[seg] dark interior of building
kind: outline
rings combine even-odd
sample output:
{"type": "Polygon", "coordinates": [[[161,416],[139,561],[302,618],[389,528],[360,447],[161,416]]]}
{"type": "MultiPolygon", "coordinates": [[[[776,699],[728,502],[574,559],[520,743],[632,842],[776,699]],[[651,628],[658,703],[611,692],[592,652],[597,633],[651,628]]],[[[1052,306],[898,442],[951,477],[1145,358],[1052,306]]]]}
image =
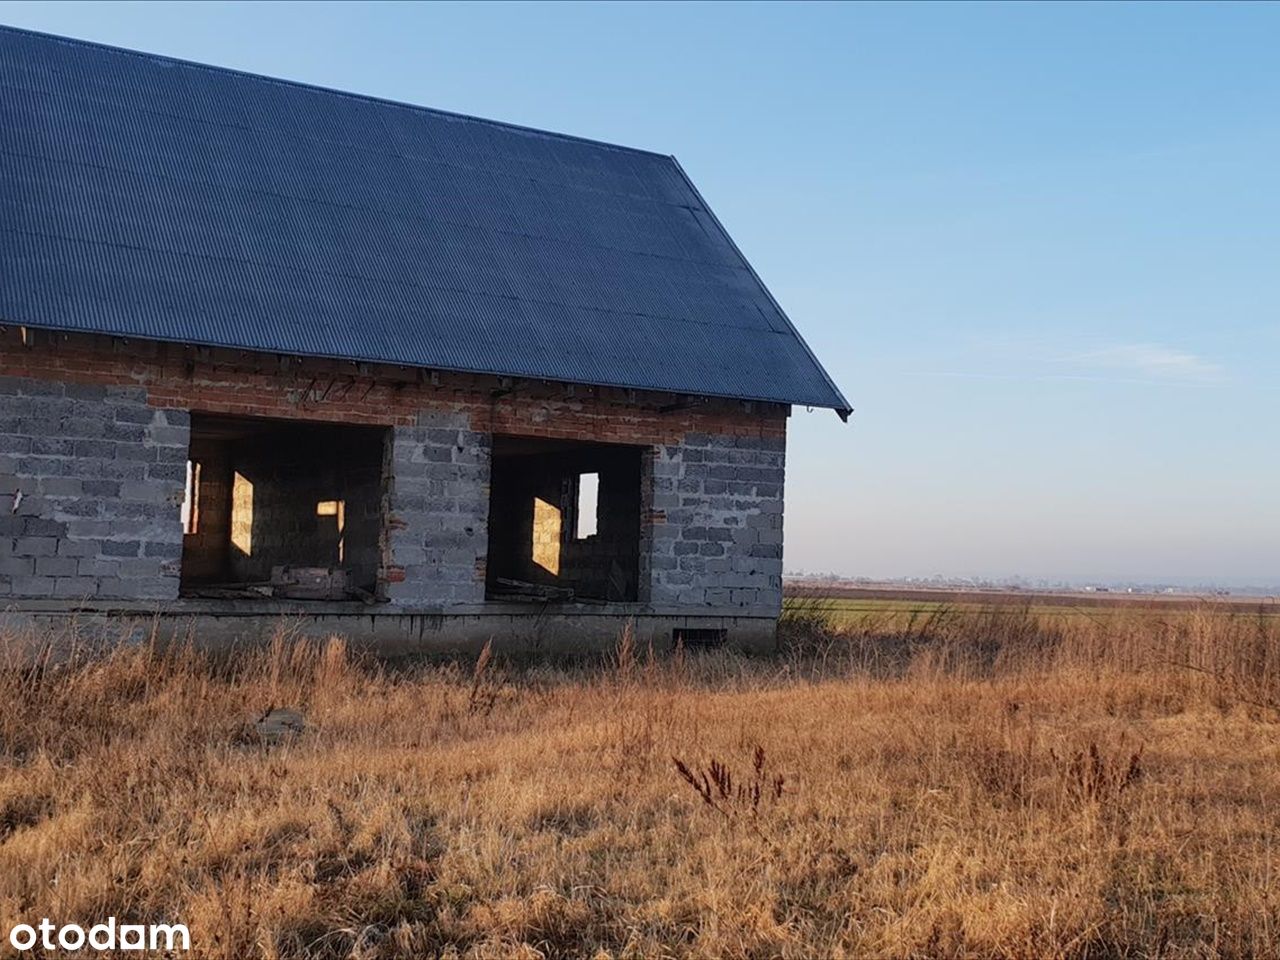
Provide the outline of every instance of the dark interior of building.
{"type": "Polygon", "coordinates": [[[387,430],[383,428],[192,414],[187,491],[183,505],[184,541],[181,575],[184,594],[214,596],[252,587],[265,595],[340,599],[374,595],[380,566],[387,430]]]}
{"type": "Polygon", "coordinates": [[[567,600],[636,601],[638,592],[641,521],[641,467],[644,448],[601,443],[494,436],[493,448],[486,594],[492,599],[527,596],[567,600]]]}

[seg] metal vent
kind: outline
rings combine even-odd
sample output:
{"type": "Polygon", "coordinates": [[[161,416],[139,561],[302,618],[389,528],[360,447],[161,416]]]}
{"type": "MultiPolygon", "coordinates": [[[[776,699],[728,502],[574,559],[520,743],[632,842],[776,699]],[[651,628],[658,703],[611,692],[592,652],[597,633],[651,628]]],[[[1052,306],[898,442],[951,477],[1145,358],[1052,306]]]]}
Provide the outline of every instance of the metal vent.
{"type": "Polygon", "coordinates": [[[728,630],[721,628],[678,628],[673,629],[672,637],[674,646],[711,648],[723,646],[727,641],[728,630]]]}

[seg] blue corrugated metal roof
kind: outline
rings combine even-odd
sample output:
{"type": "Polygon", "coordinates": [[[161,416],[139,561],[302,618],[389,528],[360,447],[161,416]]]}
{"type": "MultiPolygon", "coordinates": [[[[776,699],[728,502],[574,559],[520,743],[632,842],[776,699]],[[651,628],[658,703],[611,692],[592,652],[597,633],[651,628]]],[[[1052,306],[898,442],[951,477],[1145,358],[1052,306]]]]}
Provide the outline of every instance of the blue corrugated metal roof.
{"type": "Polygon", "coordinates": [[[672,157],[36,33],[0,27],[0,319],[10,323],[259,350],[848,409],[846,402],[672,157]]]}

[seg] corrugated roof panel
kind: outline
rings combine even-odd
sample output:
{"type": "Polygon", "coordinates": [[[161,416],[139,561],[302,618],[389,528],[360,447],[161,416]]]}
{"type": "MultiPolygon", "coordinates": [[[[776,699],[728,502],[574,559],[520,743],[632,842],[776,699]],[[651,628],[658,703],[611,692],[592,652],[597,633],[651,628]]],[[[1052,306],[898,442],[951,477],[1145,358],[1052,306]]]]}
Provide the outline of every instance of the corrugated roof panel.
{"type": "Polygon", "coordinates": [[[30,325],[223,346],[848,409],[845,402],[671,157],[8,28],[0,28],[0,320],[30,325]]]}

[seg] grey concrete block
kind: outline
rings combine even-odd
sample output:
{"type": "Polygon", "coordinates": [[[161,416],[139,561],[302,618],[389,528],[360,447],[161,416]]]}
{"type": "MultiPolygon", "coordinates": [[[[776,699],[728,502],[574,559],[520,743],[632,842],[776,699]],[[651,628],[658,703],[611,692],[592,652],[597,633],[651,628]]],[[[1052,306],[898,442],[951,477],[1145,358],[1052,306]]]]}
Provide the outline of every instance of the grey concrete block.
{"type": "Polygon", "coordinates": [[[172,490],[175,484],[179,490],[185,480],[186,468],[184,454],[181,462],[172,463],[166,462],[157,462],[146,466],[145,475],[151,481],[164,481],[169,485],[168,489],[172,490]]]}
{"type": "Polygon", "coordinates": [[[65,535],[74,539],[94,539],[109,536],[114,528],[113,521],[89,518],[76,518],[65,523],[65,535]]]}
{"type": "Polygon", "coordinates": [[[160,422],[169,426],[185,428],[189,430],[190,426],[190,412],[182,409],[167,408],[162,410],[156,411],[160,422]]]}
{"type": "Polygon", "coordinates": [[[77,573],[77,559],[72,557],[40,557],[35,560],[35,574],[39,576],[74,577],[77,573]]]}
{"type": "MultiPolygon", "coordinates": [[[[26,454],[31,452],[33,447],[32,438],[12,433],[0,433],[0,453],[9,454],[26,454]]],[[[35,451],[39,453],[48,451],[35,451]]]]}
{"type": "Polygon", "coordinates": [[[99,549],[97,542],[84,540],[74,540],[67,537],[59,537],[57,553],[58,557],[81,558],[97,556],[99,549]]]}
{"type": "Polygon", "coordinates": [[[25,396],[40,397],[63,397],[66,389],[62,383],[50,381],[24,379],[19,382],[19,393],[25,396]]]}
{"type": "Polygon", "coordinates": [[[161,575],[161,561],[156,558],[135,558],[130,556],[119,559],[117,565],[118,576],[122,578],[153,578],[161,575]]]}
{"type": "Polygon", "coordinates": [[[74,498],[57,500],[52,512],[56,519],[65,519],[75,517],[98,517],[101,512],[101,502],[95,499],[74,498]]]}
{"type": "MultiPolygon", "coordinates": [[[[127,460],[111,460],[101,463],[100,476],[105,479],[126,480],[142,480],[148,473],[148,464],[144,462],[127,460]]],[[[151,464],[150,469],[154,471],[161,465],[151,464]]],[[[175,470],[181,470],[185,479],[185,469],[176,466],[175,470]]],[[[167,468],[172,465],[162,465],[167,468]]]]}
{"type": "Polygon", "coordinates": [[[141,550],[141,543],[137,541],[115,541],[107,540],[102,543],[102,555],[108,557],[137,557],[141,550]]]}
{"type": "Polygon", "coordinates": [[[0,556],[0,577],[29,577],[33,575],[37,558],[6,556],[0,556]]]}
{"type": "Polygon", "coordinates": [[[127,444],[117,444],[115,455],[117,459],[128,461],[153,462],[157,461],[157,448],[125,443],[127,444]]]}
{"type": "Polygon", "coordinates": [[[15,543],[14,550],[15,555],[27,557],[51,557],[56,555],[57,540],[52,537],[28,537],[18,538],[15,543]]]}
{"type": "Polygon", "coordinates": [[[17,461],[15,471],[29,477],[62,476],[68,464],[75,468],[68,458],[60,458],[41,456],[27,456],[17,461]]]}
{"type": "Polygon", "coordinates": [[[16,517],[37,517],[45,515],[48,498],[41,494],[40,485],[47,477],[26,476],[14,478],[6,484],[5,478],[0,477],[0,488],[8,501],[6,515],[16,517]]]}
{"type": "Polygon", "coordinates": [[[176,509],[167,502],[153,502],[121,501],[114,504],[110,512],[115,516],[124,519],[135,519],[158,520],[168,515],[176,509]]]}
{"type": "Polygon", "coordinates": [[[22,531],[26,536],[44,537],[48,536],[59,537],[65,533],[66,529],[63,523],[48,517],[25,516],[20,518],[22,526],[22,531]]]}
{"type": "Polygon", "coordinates": [[[706,559],[700,556],[685,556],[679,559],[678,569],[682,571],[698,575],[700,580],[702,575],[705,571],[705,567],[706,559]]]}
{"type": "Polygon", "coordinates": [[[96,596],[100,598],[124,598],[135,599],[136,597],[133,591],[137,585],[137,581],[125,581],[109,575],[95,578],[96,588],[96,596]]]}
{"type": "Polygon", "coordinates": [[[149,503],[158,503],[167,502],[169,491],[168,485],[143,481],[128,481],[121,484],[119,494],[119,499],[127,501],[139,501],[149,503]]]}
{"type": "Polygon", "coordinates": [[[113,411],[115,421],[119,423],[131,423],[149,425],[156,419],[157,411],[145,406],[120,406],[113,411]]]}
{"type": "Polygon", "coordinates": [[[16,576],[11,579],[12,596],[37,598],[52,596],[55,580],[50,577],[22,576],[16,576]]]}
{"type": "Polygon", "coordinates": [[[109,422],[105,426],[102,437],[116,442],[141,443],[146,439],[148,432],[144,425],[132,423],[109,422]]]}
{"type": "Polygon", "coordinates": [[[81,459],[104,458],[112,458],[115,454],[115,445],[113,441],[98,439],[80,439],[75,442],[74,451],[74,456],[81,459]]]}
{"type": "Polygon", "coordinates": [[[182,557],[183,547],[181,541],[165,541],[153,540],[145,543],[143,549],[143,556],[167,559],[173,559],[182,557]]]}
{"type": "Polygon", "coordinates": [[[153,444],[161,446],[170,446],[183,448],[184,454],[190,438],[190,430],[188,426],[166,426],[151,426],[147,434],[147,439],[153,444]]]}
{"type": "Polygon", "coordinates": [[[108,390],[104,385],[68,383],[64,385],[63,393],[69,399],[85,401],[99,401],[105,399],[108,390]]]}
{"type": "Polygon", "coordinates": [[[83,493],[83,481],[77,477],[67,476],[41,478],[38,483],[38,488],[41,494],[50,497],[80,497],[83,493]]]}
{"type": "Polygon", "coordinates": [[[74,455],[75,441],[69,438],[53,436],[35,436],[30,439],[30,449],[32,453],[46,455],[61,456],[65,457],[74,455]]]}
{"type": "Polygon", "coordinates": [[[60,436],[72,438],[100,438],[105,436],[107,422],[99,417],[76,416],[62,419],[59,430],[60,436]]]}
{"type": "Polygon", "coordinates": [[[119,561],[95,558],[82,558],[77,561],[77,575],[83,577],[101,578],[106,577],[115,577],[117,574],[119,561]]]}
{"type": "Polygon", "coordinates": [[[106,498],[115,498],[119,496],[121,488],[121,481],[87,479],[82,481],[82,487],[85,495],[106,498]]]}

